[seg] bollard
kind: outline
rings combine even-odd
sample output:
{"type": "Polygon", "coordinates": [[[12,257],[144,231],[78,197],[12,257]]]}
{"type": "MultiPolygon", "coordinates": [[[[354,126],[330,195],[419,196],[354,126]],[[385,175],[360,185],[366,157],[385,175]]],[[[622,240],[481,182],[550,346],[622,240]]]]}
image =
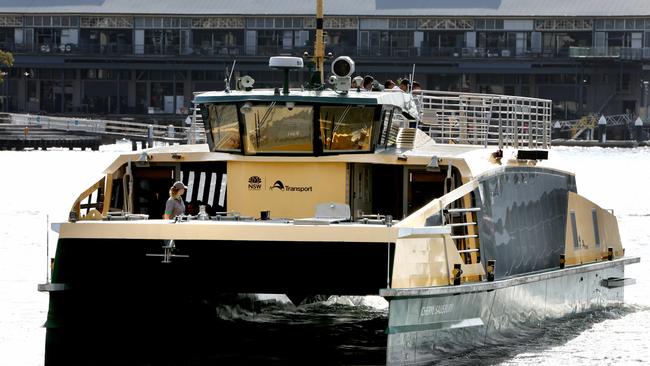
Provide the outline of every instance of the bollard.
{"type": "Polygon", "coordinates": [[[605,143],[607,140],[607,123],[606,119],[602,114],[599,120],[598,120],[599,140],[600,143],[605,143]]]}
{"type": "Polygon", "coordinates": [[[149,148],[152,148],[153,146],[153,140],[154,134],[153,129],[153,125],[148,125],[147,130],[147,143],[149,148]]]}
{"type": "Polygon", "coordinates": [[[461,268],[461,264],[454,264],[453,271],[452,270],[453,281],[453,285],[458,286],[456,285],[460,285],[461,281],[461,276],[463,272],[461,268]]]}
{"type": "Polygon", "coordinates": [[[487,281],[491,282],[494,281],[495,275],[495,260],[488,260],[487,263],[487,281]]]}
{"type": "Polygon", "coordinates": [[[135,140],[131,140],[132,147],[132,151],[136,151],[137,149],[137,141],[135,140]]]}
{"type": "Polygon", "coordinates": [[[608,247],[608,255],[607,257],[609,261],[613,260],[614,258],[614,249],[612,247],[608,247]]]}
{"type": "Polygon", "coordinates": [[[566,262],[565,258],[565,254],[561,254],[560,256],[559,265],[560,269],[566,268],[565,267],[565,262],[566,262]]]}
{"type": "Polygon", "coordinates": [[[167,128],[167,137],[171,139],[173,139],[175,136],[175,132],[174,125],[170,124],[167,128]]]}

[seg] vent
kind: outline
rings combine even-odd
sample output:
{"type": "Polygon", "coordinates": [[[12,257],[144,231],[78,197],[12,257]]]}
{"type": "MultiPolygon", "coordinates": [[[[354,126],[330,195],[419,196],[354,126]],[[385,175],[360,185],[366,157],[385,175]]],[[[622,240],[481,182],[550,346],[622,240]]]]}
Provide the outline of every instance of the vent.
{"type": "Polygon", "coordinates": [[[413,149],[414,145],[416,134],[417,129],[413,128],[400,128],[397,136],[396,145],[397,149],[413,149]]]}

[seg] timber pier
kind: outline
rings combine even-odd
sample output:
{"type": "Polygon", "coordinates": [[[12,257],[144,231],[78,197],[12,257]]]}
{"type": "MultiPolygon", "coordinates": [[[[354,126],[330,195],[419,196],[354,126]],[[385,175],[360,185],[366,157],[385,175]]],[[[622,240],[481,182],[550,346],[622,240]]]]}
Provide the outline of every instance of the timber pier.
{"type": "Polygon", "coordinates": [[[53,131],[37,126],[27,126],[7,124],[0,124],[0,150],[16,150],[58,148],[65,148],[72,149],[76,148],[98,150],[103,141],[100,136],[89,136],[73,135],[60,131],[53,131]]]}
{"type": "Polygon", "coordinates": [[[131,141],[134,151],[139,141],[142,147],[153,147],[155,142],[166,144],[203,143],[205,138],[203,125],[199,115],[195,113],[188,117],[189,125],[185,126],[148,124],[139,122],[74,118],[23,114],[0,114],[0,150],[16,150],[58,148],[98,150],[100,145],[115,143],[116,141],[126,139],[131,141]]]}

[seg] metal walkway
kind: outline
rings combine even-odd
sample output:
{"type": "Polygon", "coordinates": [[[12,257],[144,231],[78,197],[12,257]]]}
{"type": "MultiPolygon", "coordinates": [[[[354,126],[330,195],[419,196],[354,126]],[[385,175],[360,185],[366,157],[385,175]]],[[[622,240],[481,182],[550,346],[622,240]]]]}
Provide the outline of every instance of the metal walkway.
{"type": "Polygon", "coordinates": [[[570,131],[572,139],[576,139],[586,131],[595,129],[598,125],[601,118],[605,118],[605,122],[608,127],[617,126],[628,126],[634,124],[634,119],[632,115],[626,114],[619,114],[617,115],[602,116],[594,115],[585,116],[579,119],[560,121],[556,121],[553,127],[562,132],[570,131]]]}

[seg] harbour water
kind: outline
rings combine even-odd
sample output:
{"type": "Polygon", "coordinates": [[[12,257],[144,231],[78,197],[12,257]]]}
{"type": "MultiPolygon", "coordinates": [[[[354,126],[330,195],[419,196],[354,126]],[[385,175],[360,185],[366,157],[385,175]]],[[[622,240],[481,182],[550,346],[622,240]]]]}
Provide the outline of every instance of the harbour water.
{"type": "MultiPolygon", "coordinates": [[[[642,263],[627,267],[627,276],[637,278],[637,284],[626,289],[627,306],[587,313],[544,324],[539,328],[525,329],[502,345],[482,348],[451,356],[441,364],[538,365],[650,364],[650,340],[647,335],[650,318],[650,183],[650,149],[554,148],[549,157],[562,167],[576,172],[578,192],[605,208],[613,209],[619,221],[619,227],[627,254],[642,257],[642,263]]],[[[0,365],[42,365],[46,330],[42,328],[47,312],[47,295],[36,292],[36,285],[46,280],[48,257],[53,255],[56,235],[46,230],[47,222],[65,222],[71,204],[79,193],[100,178],[103,170],[117,155],[117,151],[130,145],[103,147],[101,151],[66,151],[0,152],[2,203],[0,207],[0,365]]],[[[385,328],[386,311],[380,298],[344,299],[295,308],[285,303],[260,309],[240,308],[216,309],[222,326],[240,336],[226,337],[227,342],[215,346],[214,360],[246,364],[382,364],[385,354],[385,328]]],[[[105,253],[119,258],[119,249],[105,253]]]]}

